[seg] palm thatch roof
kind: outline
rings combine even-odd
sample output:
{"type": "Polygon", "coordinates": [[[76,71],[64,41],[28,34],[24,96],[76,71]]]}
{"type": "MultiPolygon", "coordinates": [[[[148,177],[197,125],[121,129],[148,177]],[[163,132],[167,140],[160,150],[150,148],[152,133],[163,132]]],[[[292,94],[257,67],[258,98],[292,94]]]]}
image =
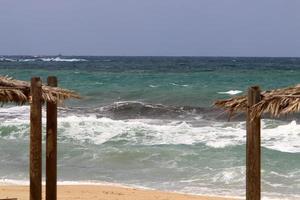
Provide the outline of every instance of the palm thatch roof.
{"type": "MultiPolygon", "coordinates": [[[[261,92],[261,101],[253,106],[251,109],[252,117],[256,117],[260,116],[264,113],[270,113],[273,117],[278,117],[285,114],[294,113],[300,111],[300,84],[296,85],[297,86],[278,89],[267,91],[261,92]]],[[[237,112],[243,111],[247,111],[247,96],[246,95],[242,96],[239,96],[224,100],[218,100],[213,104],[218,107],[223,108],[229,111],[231,115],[237,112]]]]}
{"type": "MultiPolygon", "coordinates": [[[[30,83],[25,81],[16,80],[6,76],[0,76],[0,101],[3,103],[13,102],[19,104],[23,104],[30,101],[30,83]]],[[[80,96],[75,92],[70,90],[64,89],[57,87],[52,87],[44,85],[42,85],[42,100],[45,102],[53,102],[58,103],[70,98],[80,98],[80,96]]]]}

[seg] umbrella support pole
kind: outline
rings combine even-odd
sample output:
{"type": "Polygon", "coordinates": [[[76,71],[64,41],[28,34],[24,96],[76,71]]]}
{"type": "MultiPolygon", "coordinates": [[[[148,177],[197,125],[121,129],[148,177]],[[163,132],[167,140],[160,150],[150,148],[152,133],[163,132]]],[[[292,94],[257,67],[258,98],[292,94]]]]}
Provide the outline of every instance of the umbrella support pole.
{"type": "MultiPolygon", "coordinates": [[[[46,115],[47,115],[46,128],[46,200],[56,200],[57,198],[57,103],[51,102],[47,102],[46,115]]],[[[48,78],[48,86],[57,87],[57,78],[52,76],[48,78]]]]}
{"type": "MultiPolygon", "coordinates": [[[[42,93],[42,83],[39,77],[33,77],[31,80],[31,85],[30,89],[31,94],[30,111],[30,200],[42,200],[42,106],[43,102],[42,93]]],[[[46,200],[57,200],[57,102],[46,102],[47,104],[46,113],[47,111],[46,138],[46,200]]],[[[56,77],[48,77],[48,86],[57,87],[57,81],[56,77]]]]}
{"type": "Polygon", "coordinates": [[[41,81],[39,77],[33,77],[31,80],[31,93],[30,116],[30,200],[42,200],[42,85],[41,81]]]}
{"type": "Polygon", "coordinates": [[[257,103],[261,100],[260,89],[258,86],[253,86],[248,89],[248,106],[247,110],[246,133],[247,131],[246,138],[246,200],[261,200],[261,132],[261,121],[260,117],[252,118],[251,113],[251,107],[257,103]]]}

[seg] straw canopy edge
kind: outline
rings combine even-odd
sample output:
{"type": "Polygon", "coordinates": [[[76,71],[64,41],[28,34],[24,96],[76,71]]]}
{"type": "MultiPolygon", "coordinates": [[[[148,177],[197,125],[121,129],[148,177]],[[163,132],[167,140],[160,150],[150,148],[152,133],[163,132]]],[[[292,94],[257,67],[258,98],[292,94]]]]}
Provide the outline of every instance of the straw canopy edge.
{"type": "MultiPolygon", "coordinates": [[[[30,84],[29,82],[12,79],[11,77],[5,76],[0,76],[0,101],[3,103],[13,102],[19,104],[23,104],[30,101],[30,84]]],[[[44,85],[42,85],[42,98],[43,102],[52,102],[59,103],[67,99],[72,98],[76,98],[76,99],[80,98],[79,94],[73,91],[57,87],[52,87],[44,85]]]]}
{"type": "MultiPolygon", "coordinates": [[[[297,86],[278,89],[267,91],[261,92],[261,101],[250,108],[251,110],[252,117],[256,117],[260,116],[264,113],[270,113],[273,117],[278,117],[281,115],[293,113],[300,111],[300,84],[296,85],[297,86]]],[[[218,100],[213,104],[216,106],[224,109],[230,112],[231,115],[238,112],[243,112],[247,111],[248,104],[246,95],[242,95],[244,96],[239,96],[228,99],[222,100],[218,100]]]]}

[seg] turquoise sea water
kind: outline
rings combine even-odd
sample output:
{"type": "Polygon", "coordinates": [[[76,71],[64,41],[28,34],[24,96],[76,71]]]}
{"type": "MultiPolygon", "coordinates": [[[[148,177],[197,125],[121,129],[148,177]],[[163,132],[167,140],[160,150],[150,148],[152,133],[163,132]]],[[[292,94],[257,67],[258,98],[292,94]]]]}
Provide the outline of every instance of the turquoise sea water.
{"type": "MultiPolygon", "coordinates": [[[[60,181],[89,182],[108,182],[167,190],[201,194],[240,196],[244,195],[245,181],[245,125],[243,116],[239,116],[227,123],[227,115],[211,106],[215,99],[229,98],[234,94],[242,94],[250,85],[260,85],[262,89],[269,89],[297,84],[300,76],[300,58],[243,58],[167,57],[32,57],[25,56],[11,57],[2,56],[0,60],[0,74],[28,81],[33,76],[40,76],[45,80],[48,75],[58,76],[60,86],[80,92],[84,99],[67,101],[59,113],[59,144],[58,167],[60,181]]],[[[263,120],[262,143],[262,189],[264,198],[277,198],[300,199],[300,129],[298,116],[294,115],[287,118],[263,120]]],[[[6,183],[28,181],[28,132],[29,106],[21,106],[7,105],[0,109],[0,178],[6,183]]]]}

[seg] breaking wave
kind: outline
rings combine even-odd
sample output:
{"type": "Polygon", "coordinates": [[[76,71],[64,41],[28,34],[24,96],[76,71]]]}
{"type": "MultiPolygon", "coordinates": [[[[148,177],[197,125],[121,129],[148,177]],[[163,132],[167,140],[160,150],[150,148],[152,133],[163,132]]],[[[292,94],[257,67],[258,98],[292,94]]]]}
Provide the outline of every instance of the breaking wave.
{"type": "MultiPolygon", "coordinates": [[[[116,119],[102,115],[106,113],[139,112],[149,109],[150,113],[178,112],[185,113],[187,109],[175,107],[137,102],[117,102],[111,105],[89,110],[85,108],[71,109],[59,109],[58,128],[58,142],[60,147],[59,166],[61,172],[61,181],[71,181],[75,183],[89,182],[93,184],[100,182],[108,182],[137,185],[152,188],[164,188],[171,190],[199,194],[214,194],[243,196],[245,177],[244,156],[246,138],[244,121],[231,122],[221,121],[213,121],[201,117],[201,111],[189,118],[185,117],[172,119],[156,118],[151,114],[152,118],[132,118],[116,119]],[[80,173],[82,169],[86,173],[80,173]],[[88,164],[89,170],[85,169],[88,164]],[[135,111],[132,107],[136,107],[135,111]]],[[[284,195],[273,192],[277,190],[289,192],[292,197],[297,196],[299,178],[300,176],[298,159],[300,151],[300,125],[295,121],[288,122],[276,120],[262,119],[262,144],[264,155],[264,160],[269,159],[263,167],[263,178],[262,183],[266,189],[267,196],[276,199],[284,195]],[[287,160],[291,161],[287,167],[285,164],[287,160]]],[[[28,180],[27,176],[29,132],[29,106],[0,108],[0,144],[2,148],[0,168],[0,184],[23,184],[28,180]],[[16,170],[13,166],[17,166],[16,170]]],[[[45,141],[45,114],[43,110],[43,141],[45,141]]]]}
{"type": "Polygon", "coordinates": [[[54,58],[40,58],[40,60],[47,62],[78,62],[87,61],[86,59],[70,58],[64,58],[56,57],[54,58]]]}
{"type": "MultiPolygon", "coordinates": [[[[209,147],[216,148],[223,148],[231,146],[239,146],[245,144],[245,122],[212,122],[200,117],[188,120],[182,119],[169,120],[171,119],[139,118],[122,120],[99,116],[95,113],[82,115],[77,113],[72,113],[62,110],[61,112],[63,116],[58,119],[58,126],[61,133],[58,139],[62,142],[89,143],[99,145],[109,142],[116,143],[121,142],[130,145],[179,145],[177,144],[192,145],[203,144],[209,147]]],[[[300,140],[300,125],[293,121],[289,123],[275,121],[275,120],[264,119],[262,122],[262,146],[266,148],[282,152],[296,153],[300,153],[300,147],[298,143],[300,140]]],[[[1,108],[0,138],[9,140],[21,138],[28,138],[29,124],[29,107],[23,106],[24,107],[1,108]]],[[[111,109],[121,110],[132,109],[125,106],[132,106],[132,104],[120,103],[116,107],[111,109]]],[[[153,109],[159,109],[160,112],[168,112],[168,108],[158,106],[153,109]]],[[[141,108],[147,109],[147,106],[141,108]]]]}
{"type": "Polygon", "coordinates": [[[85,59],[74,58],[70,58],[52,57],[43,57],[25,58],[10,58],[2,57],[1,59],[0,57],[0,62],[33,62],[37,61],[48,62],[80,62],[89,61],[85,59]]]}

